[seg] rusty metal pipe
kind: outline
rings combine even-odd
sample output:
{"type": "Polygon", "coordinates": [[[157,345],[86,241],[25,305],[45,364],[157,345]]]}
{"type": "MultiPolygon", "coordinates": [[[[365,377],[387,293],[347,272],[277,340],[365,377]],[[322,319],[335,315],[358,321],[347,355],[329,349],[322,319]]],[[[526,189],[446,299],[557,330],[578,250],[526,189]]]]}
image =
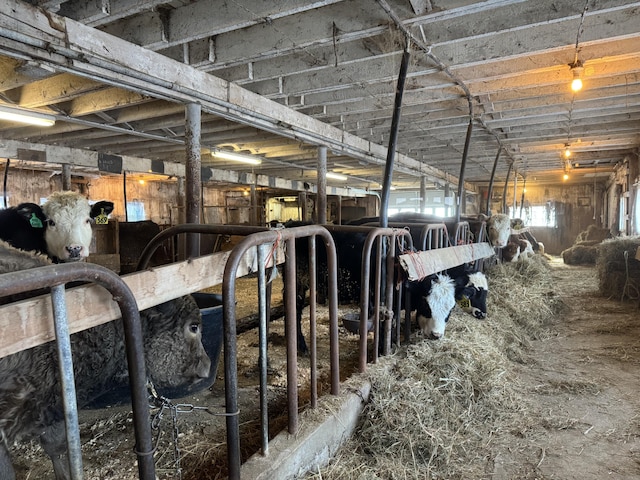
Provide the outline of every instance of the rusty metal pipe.
{"type": "Polygon", "coordinates": [[[318,396],[317,357],[317,331],[316,326],[317,316],[316,312],[317,306],[316,297],[315,293],[317,289],[317,281],[316,274],[317,270],[316,259],[316,235],[309,236],[309,243],[308,247],[309,253],[309,289],[310,293],[309,298],[309,326],[310,334],[309,332],[310,365],[311,369],[310,373],[311,389],[311,407],[316,409],[318,396]]]}
{"type": "Polygon", "coordinates": [[[285,328],[287,367],[287,389],[288,411],[288,427],[289,433],[294,434],[297,428],[297,413],[298,401],[297,378],[297,326],[296,317],[297,313],[296,296],[296,247],[295,243],[296,237],[286,239],[287,259],[285,263],[285,294],[283,299],[285,304],[285,328]]]}
{"type": "Polygon", "coordinates": [[[268,367],[267,342],[267,335],[268,319],[266,278],[265,265],[268,252],[268,245],[260,245],[257,252],[258,268],[259,313],[259,358],[260,380],[260,407],[261,429],[262,434],[261,438],[262,454],[266,456],[268,453],[268,442],[269,438],[267,385],[268,367]]]}
{"type": "Polygon", "coordinates": [[[72,480],[82,480],[83,475],[82,458],[78,416],[77,397],[75,386],[72,352],[69,329],[64,285],[56,285],[51,287],[51,296],[54,319],[58,365],[62,395],[69,467],[72,480]]]}
{"type": "Polygon", "coordinates": [[[138,271],[146,269],[153,254],[162,242],[177,235],[184,233],[217,234],[246,236],[258,232],[268,231],[268,227],[250,226],[203,224],[183,224],[170,227],[164,230],[151,239],[141,253],[136,269],[138,271]]]}
{"type": "Polygon", "coordinates": [[[503,148],[499,148],[494,161],[490,178],[487,194],[486,215],[491,216],[491,201],[495,176],[496,171],[498,162],[503,148]]]}

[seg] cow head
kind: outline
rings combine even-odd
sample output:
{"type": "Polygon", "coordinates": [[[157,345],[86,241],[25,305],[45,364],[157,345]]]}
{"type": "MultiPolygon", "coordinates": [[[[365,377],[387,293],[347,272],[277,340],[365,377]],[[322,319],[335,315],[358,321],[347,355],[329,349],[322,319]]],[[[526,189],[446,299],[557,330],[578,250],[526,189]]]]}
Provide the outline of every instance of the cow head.
{"type": "Polygon", "coordinates": [[[502,258],[503,262],[517,262],[520,255],[520,245],[516,243],[510,242],[502,249],[502,258]]]}
{"type": "Polygon", "coordinates": [[[455,287],[454,282],[449,276],[439,274],[430,276],[420,282],[421,291],[418,303],[416,317],[419,325],[424,336],[434,339],[439,339],[444,335],[446,324],[449,318],[451,312],[455,305],[455,287]]]}
{"type": "Polygon", "coordinates": [[[187,295],[144,310],[140,312],[145,340],[145,359],[150,379],[159,387],[172,387],[191,384],[209,376],[211,365],[211,361],[202,343],[202,317],[196,301],[191,296],[187,295]]]}
{"type": "Polygon", "coordinates": [[[487,220],[487,230],[490,242],[492,246],[501,248],[506,246],[509,240],[509,237],[511,233],[511,225],[510,218],[505,214],[494,214],[487,220]]]}
{"type": "Polygon", "coordinates": [[[487,315],[487,309],[486,302],[488,290],[488,284],[485,275],[481,272],[475,272],[456,279],[455,299],[459,307],[465,312],[470,314],[479,319],[484,319],[487,315]]]}
{"type": "Polygon", "coordinates": [[[93,219],[102,214],[107,215],[113,211],[113,202],[98,202],[92,208],[85,197],[75,192],[54,192],[42,207],[46,220],[45,239],[47,246],[48,254],[62,262],[77,261],[86,258],[89,254],[89,249],[92,236],[91,224],[93,219]]]}

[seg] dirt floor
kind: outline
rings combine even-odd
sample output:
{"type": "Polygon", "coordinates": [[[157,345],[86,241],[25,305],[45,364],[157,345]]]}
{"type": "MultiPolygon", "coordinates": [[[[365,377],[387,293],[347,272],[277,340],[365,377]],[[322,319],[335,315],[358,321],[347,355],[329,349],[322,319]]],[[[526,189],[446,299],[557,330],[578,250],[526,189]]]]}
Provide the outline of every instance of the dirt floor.
{"type": "Polygon", "coordinates": [[[640,478],[640,314],[636,301],[602,298],[598,291],[598,281],[594,267],[566,266],[560,258],[551,262],[555,288],[569,308],[567,313],[556,319],[552,326],[553,337],[532,342],[531,363],[517,366],[517,372],[531,397],[527,400],[536,408],[530,414],[538,416],[538,426],[513,438],[513,447],[509,446],[508,437],[503,438],[502,448],[494,453],[492,479],[509,479],[636,479],[640,478]]]}
{"type": "MultiPolygon", "coordinates": [[[[490,429],[490,435],[478,428],[484,448],[478,453],[476,474],[450,473],[445,476],[432,469],[428,474],[418,469],[402,477],[384,474],[364,474],[351,467],[350,474],[330,466],[311,476],[318,479],[422,478],[509,479],[640,479],[640,313],[635,302],[604,298],[599,294],[597,273],[593,267],[567,266],[559,258],[549,260],[552,281],[547,287],[554,299],[568,306],[547,325],[545,334],[526,340],[526,354],[510,363],[505,377],[512,378],[522,396],[517,414],[523,417],[512,425],[502,425],[490,429]]],[[[179,412],[173,424],[171,408],[164,410],[158,431],[157,471],[159,479],[206,480],[224,478],[224,419],[201,409],[191,410],[191,404],[217,413],[224,411],[222,363],[213,389],[173,402],[179,412]],[[181,459],[182,472],[176,472],[175,456],[181,459]],[[177,443],[171,439],[177,433],[177,443]]],[[[131,417],[127,406],[95,410],[82,410],[80,417],[86,480],[125,480],[137,478],[131,417]]],[[[259,449],[257,426],[257,332],[253,330],[241,335],[238,341],[242,447],[244,458],[259,449]]],[[[286,410],[282,395],[286,384],[284,373],[282,321],[275,321],[270,329],[270,411],[275,412],[286,410]]],[[[12,455],[17,464],[19,479],[53,480],[49,461],[35,443],[13,447],[12,455]]],[[[340,335],[343,379],[355,372],[357,338],[342,329],[340,335]]],[[[286,417],[274,415],[271,426],[272,434],[286,424],[286,417]]],[[[301,385],[306,382],[308,358],[300,359],[301,385]]],[[[250,313],[252,306],[242,307],[240,300],[238,316],[250,313]]],[[[321,360],[320,371],[325,379],[328,365],[321,360]]],[[[517,306],[524,299],[514,297],[507,300],[517,306]]],[[[320,359],[327,356],[327,347],[321,345],[320,359]]],[[[492,326],[491,310],[484,328],[492,326]]],[[[455,316],[450,323],[463,321],[455,316]]],[[[467,323],[467,329],[475,328],[473,323],[467,323]]],[[[349,453],[341,452],[337,461],[349,453]]]]}

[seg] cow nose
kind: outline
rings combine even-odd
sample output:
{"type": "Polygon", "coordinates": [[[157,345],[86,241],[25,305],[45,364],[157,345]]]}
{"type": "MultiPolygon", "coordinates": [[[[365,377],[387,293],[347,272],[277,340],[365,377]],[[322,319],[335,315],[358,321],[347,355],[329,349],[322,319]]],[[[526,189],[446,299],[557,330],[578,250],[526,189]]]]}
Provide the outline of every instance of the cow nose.
{"type": "Polygon", "coordinates": [[[82,251],[83,247],[79,245],[73,245],[65,247],[67,251],[69,254],[69,258],[79,258],[82,251]]]}
{"type": "Polygon", "coordinates": [[[442,333],[432,331],[430,334],[430,338],[436,340],[442,337],[442,333]]]}
{"type": "Polygon", "coordinates": [[[486,313],[479,310],[476,310],[474,313],[475,317],[479,319],[482,319],[486,318],[486,313]]]}

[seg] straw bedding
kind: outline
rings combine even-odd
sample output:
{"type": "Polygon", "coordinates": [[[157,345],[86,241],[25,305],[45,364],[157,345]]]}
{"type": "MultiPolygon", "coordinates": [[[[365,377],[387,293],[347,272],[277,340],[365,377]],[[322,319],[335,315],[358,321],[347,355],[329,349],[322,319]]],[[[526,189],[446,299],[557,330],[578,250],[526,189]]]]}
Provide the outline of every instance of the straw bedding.
{"type": "Polygon", "coordinates": [[[521,363],[526,360],[528,342],[534,338],[544,338],[548,333],[547,327],[553,316],[564,309],[564,305],[552,292],[549,267],[541,256],[536,256],[529,262],[497,265],[487,272],[490,289],[488,306],[490,315],[486,321],[478,321],[457,311],[452,314],[444,340],[426,341],[419,337],[410,345],[377,365],[371,366],[366,374],[372,385],[372,394],[356,433],[342,449],[331,464],[315,474],[313,478],[332,479],[423,479],[486,478],[493,437],[505,430],[516,431],[525,430],[527,403],[513,371],[513,362],[521,363]]]}

